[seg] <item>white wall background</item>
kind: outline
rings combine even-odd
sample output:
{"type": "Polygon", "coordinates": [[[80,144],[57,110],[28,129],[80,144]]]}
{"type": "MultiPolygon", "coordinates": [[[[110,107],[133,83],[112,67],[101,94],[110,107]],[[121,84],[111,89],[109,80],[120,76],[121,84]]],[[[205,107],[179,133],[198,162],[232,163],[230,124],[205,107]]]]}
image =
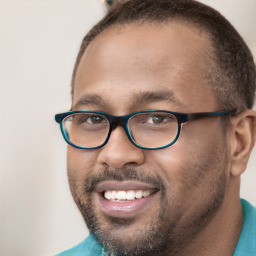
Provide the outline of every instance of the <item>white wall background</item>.
{"type": "MultiPolygon", "coordinates": [[[[70,86],[71,74],[77,52],[82,38],[92,25],[103,16],[105,10],[101,0],[0,0],[0,256],[37,256],[52,255],[81,241],[88,233],[69,193],[66,176],[66,145],[61,136],[58,125],[54,121],[54,114],[68,109],[70,105],[70,86]]],[[[205,0],[205,2],[214,6],[230,19],[244,37],[256,56],[256,0],[205,0]]],[[[242,196],[256,205],[256,149],[254,149],[248,168],[242,179],[242,196]]]]}

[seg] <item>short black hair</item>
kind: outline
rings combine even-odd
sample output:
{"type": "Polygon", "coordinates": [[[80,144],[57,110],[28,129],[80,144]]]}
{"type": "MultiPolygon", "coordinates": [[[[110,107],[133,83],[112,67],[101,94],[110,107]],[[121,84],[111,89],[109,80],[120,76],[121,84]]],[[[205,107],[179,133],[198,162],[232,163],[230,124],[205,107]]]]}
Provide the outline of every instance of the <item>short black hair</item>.
{"type": "Polygon", "coordinates": [[[224,109],[235,109],[239,112],[252,107],[254,102],[256,85],[256,70],[252,54],[243,39],[229,21],[218,12],[212,8],[197,1],[191,0],[132,0],[122,4],[116,5],[99,23],[95,25],[83,39],[77,58],[72,77],[72,95],[74,90],[74,83],[76,71],[84,52],[89,44],[102,32],[115,25],[123,25],[133,23],[156,23],[181,22],[186,25],[191,25],[198,28],[209,35],[213,50],[209,66],[207,75],[211,81],[212,87],[220,107],[224,109]]]}

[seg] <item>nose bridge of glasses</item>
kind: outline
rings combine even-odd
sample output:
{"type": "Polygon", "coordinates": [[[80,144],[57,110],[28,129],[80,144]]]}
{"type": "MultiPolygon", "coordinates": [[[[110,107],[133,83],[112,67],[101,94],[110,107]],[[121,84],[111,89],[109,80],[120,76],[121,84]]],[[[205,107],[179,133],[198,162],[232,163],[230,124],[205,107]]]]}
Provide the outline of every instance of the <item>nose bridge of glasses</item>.
{"type": "Polygon", "coordinates": [[[134,143],[133,142],[130,137],[127,125],[129,119],[131,115],[119,116],[112,116],[108,115],[108,119],[110,124],[110,128],[107,140],[108,141],[114,129],[118,127],[119,126],[121,126],[124,130],[127,136],[132,143],[134,143]]]}
{"type": "Polygon", "coordinates": [[[125,129],[125,126],[128,120],[127,116],[112,116],[111,115],[110,120],[112,124],[112,129],[113,131],[116,127],[121,126],[125,129]]]}

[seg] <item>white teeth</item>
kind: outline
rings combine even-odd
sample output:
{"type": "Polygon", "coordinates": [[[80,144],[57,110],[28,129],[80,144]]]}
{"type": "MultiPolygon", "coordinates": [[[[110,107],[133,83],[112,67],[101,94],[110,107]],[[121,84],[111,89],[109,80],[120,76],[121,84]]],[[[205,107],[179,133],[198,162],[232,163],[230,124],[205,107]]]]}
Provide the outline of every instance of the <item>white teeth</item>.
{"type": "Polygon", "coordinates": [[[108,200],[116,201],[120,201],[131,200],[140,199],[143,197],[147,197],[153,193],[153,190],[135,190],[123,191],[109,190],[104,192],[104,197],[108,200]]]}
{"type": "Polygon", "coordinates": [[[112,198],[110,199],[117,200],[118,199],[118,195],[117,191],[113,190],[111,194],[112,196],[112,198]]]}
{"type": "Polygon", "coordinates": [[[112,197],[111,192],[112,191],[106,191],[104,196],[105,196],[106,199],[111,200],[112,197]]]}
{"type": "Polygon", "coordinates": [[[138,199],[142,198],[143,194],[143,191],[139,190],[137,191],[136,191],[135,195],[137,199],[138,199]]]}
{"type": "Polygon", "coordinates": [[[127,200],[134,200],[135,196],[135,191],[128,191],[126,195],[127,196],[127,200]]]}
{"type": "Polygon", "coordinates": [[[144,192],[143,190],[143,197],[146,197],[150,195],[150,191],[149,190],[145,190],[144,192]]]}
{"type": "Polygon", "coordinates": [[[117,196],[118,200],[126,200],[126,192],[124,191],[118,191],[117,196]]]}

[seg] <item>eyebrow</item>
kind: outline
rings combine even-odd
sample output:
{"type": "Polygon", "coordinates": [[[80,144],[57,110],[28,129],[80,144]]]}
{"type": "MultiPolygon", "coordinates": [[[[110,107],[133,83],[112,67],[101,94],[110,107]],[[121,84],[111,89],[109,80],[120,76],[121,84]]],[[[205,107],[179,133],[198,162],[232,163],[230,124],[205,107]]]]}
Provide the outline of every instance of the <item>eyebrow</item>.
{"type": "Polygon", "coordinates": [[[188,107],[180,101],[175,95],[175,93],[171,90],[157,90],[155,91],[143,92],[138,94],[135,98],[135,101],[134,101],[136,105],[140,105],[150,103],[152,102],[167,101],[178,106],[183,107],[188,107]]]}
{"type": "Polygon", "coordinates": [[[104,106],[106,105],[102,98],[100,96],[93,94],[89,95],[85,95],[80,98],[72,107],[72,109],[75,109],[82,105],[91,105],[100,106],[104,106]]]}
{"type": "MultiPolygon", "coordinates": [[[[171,90],[156,90],[154,91],[140,92],[136,95],[134,96],[133,105],[139,106],[145,104],[151,103],[154,102],[166,101],[180,107],[188,107],[180,101],[175,95],[175,93],[171,90]]],[[[82,105],[93,105],[97,106],[106,107],[106,103],[99,95],[93,94],[89,94],[82,96],[72,107],[72,109],[75,109],[82,105]]]]}

